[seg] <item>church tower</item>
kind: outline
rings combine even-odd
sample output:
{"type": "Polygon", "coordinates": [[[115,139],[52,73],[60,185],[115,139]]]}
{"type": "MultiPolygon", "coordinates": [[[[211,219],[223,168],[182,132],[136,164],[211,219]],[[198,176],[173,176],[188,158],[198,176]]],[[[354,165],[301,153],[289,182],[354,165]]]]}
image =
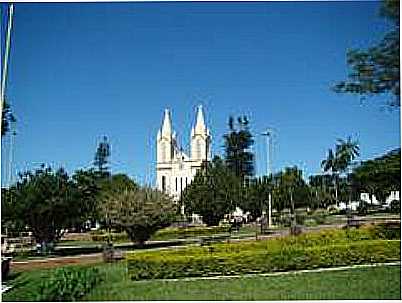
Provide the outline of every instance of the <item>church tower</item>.
{"type": "Polygon", "coordinates": [[[190,141],[190,157],[184,150],[178,146],[176,135],[172,127],[171,115],[169,109],[165,109],[162,125],[157,134],[157,144],[156,183],[158,190],[162,191],[168,194],[178,202],[186,186],[190,184],[199,168],[201,168],[203,162],[210,159],[210,134],[205,124],[203,111],[200,105],[197,110],[195,126],[192,127],[190,141]]]}
{"type": "Polygon", "coordinates": [[[191,159],[194,161],[199,161],[210,160],[210,133],[205,124],[203,111],[201,105],[198,106],[195,125],[191,131],[191,159]]]}
{"type": "Polygon", "coordinates": [[[173,146],[174,140],[174,135],[172,127],[171,117],[169,109],[165,109],[163,121],[161,129],[158,130],[157,139],[157,184],[158,188],[162,191],[168,191],[170,187],[170,182],[171,169],[170,165],[172,161],[174,154],[173,146]]]}

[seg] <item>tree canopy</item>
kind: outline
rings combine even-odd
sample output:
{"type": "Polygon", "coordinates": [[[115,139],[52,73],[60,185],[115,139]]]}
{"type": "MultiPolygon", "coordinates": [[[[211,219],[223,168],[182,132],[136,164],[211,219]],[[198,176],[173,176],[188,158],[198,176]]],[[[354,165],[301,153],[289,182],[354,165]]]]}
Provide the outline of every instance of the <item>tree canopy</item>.
{"type": "Polygon", "coordinates": [[[94,165],[97,169],[97,171],[100,175],[104,176],[108,176],[109,174],[107,165],[109,161],[108,159],[110,156],[110,144],[109,144],[106,136],[103,137],[103,142],[100,142],[97,148],[95,155],[94,161],[94,165]]]}
{"type": "Polygon", "coordinates": [[[127,187],[127,188],[107,192],[103,197],[102,208],[102,213],[110,225],[117,228],[125,230],[132,241],[137,243],[142,244],[149,239],[151,235],[161,228],[169,226],[174,220],[177,213],[177,205],[165,194],[152,188],[133,188],[127,187]]]}
{"type": "Polygon", "coordinates": [[[232,116],[231,116],[228,121],[229,133],[224,135],[225,161],[227,166],[240,180],[244,181],[246,177],[250,177],[254,175],[254,155],[251,150],[254,143],[253,137],[249,129],[249,121],[246,116],[238,117],[237,124],[232,116]]]}
{"type": "Polygon", "coordinates": [[[184,205],[186,214],[190,214],[195,213],[201,215],[205,224],[210,225],[218,225],[219,221],[227,214],[235,210],[237,204],[239,205],[242,193],[239,180],[236,176],[225,164],[219,157],[215,157],[211,163],[207,163],[208,169],[202,169],[198,170],[191,184],[185,188],[182,197],[182,202],[184,205]]]}
{"type": "Polygon", "coordinates": [[[88,210],[88,205],[79,199],[82,194],[79,189],[63,169],[55,171],[48,167],[42,166],[41,168],[31,172],[20,174],[20,180],[14,186],[9,189],[10,193],[9,197],[12,201],[11,207],[5,208],[6,216],[11,218],[15,221],[20,222],[20,226],[27,226],[32,231],[37,243],[53,243],[58,241],[62,235],[65,228],[72,226],[82,219],[88,210]]]}
{"type": "Polygon", "coordinates": [[[336,92],[357,94],[362,96],[379,95],[386,95],[388,99],[388,104],[393,107],[400,107],[400,42],[399,31],[400,23],[399,19],[400,5],[399,0],[383,0],[380,14],[391,22],[392,28],[383,38],[378,44],[365,50],[355,49],[347,51],[347,63],[349,66],[349,71],[348,80],[337,83],[333,88],[336,92]]]}
{"type": "Polygon", "coordinates": [[[359,166],[354,169],[352,176],[353,187],[360,191],[364,191],[375,195],[380,201],[384,201],[391,191],[397,190],[400,191],[401,183],[401,174],[400,170],[401,152],[400,148],[393,150],[382,156],[375,159],[362,162],[359,166]]]}

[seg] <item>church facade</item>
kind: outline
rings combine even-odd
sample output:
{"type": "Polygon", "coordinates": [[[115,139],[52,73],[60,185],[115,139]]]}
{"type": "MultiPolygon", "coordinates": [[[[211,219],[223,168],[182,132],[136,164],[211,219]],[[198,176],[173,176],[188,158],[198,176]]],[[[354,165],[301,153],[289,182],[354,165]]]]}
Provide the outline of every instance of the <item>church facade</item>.
{"type": "Polygon", "coordinates": [[[177,202],[180,198],[182,193],[186,186],[190,184],[194,177],[197,171],[205,160],[210,160],[210,155],[211,137],[210,132],[205,123],[203,110],[201,104],[197,109],[195,125],[191,129],[189,152],[188,155],[178,144],[176,133],[173,129],[172,125],[171,114],[168,109],[165,110],[162,125],[157,134],[157,148],[156,181],[158,189],[170,195],[177,202]]]}

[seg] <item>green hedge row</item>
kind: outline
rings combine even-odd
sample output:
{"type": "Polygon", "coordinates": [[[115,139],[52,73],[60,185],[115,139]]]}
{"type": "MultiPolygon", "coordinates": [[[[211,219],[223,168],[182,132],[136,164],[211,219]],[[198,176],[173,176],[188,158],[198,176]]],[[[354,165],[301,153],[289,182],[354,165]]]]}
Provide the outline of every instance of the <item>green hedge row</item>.
{"type": "Polygon", "coordinates": [[[92,241],[99,242],[107,242],[107,241],[110,237],[112,241],[115,242],[129,242],[128,235],[124,232],[120,233],[111,233],[110,235],[108,234],[93,234],[91,235],[92,241]]]}
{"type": "MultiPolygon", "coordinates": [[[[226,252],[237,253],[249,250],[255,251],[260,250],[266,251],[267,250],[282,249],[283,246],[303,246],[308,247],[320,245],[329,245],[353,242],[354,241],[384,239],[400,239],[400,229],[392,229],[387,226],[381,225],[370,225],[355,229],[348,229],[344,230],[336,229],[328,229],[312,233],[307,233],[297,236],[278,237],[274,239],[257,241],[246,241],[227,243],[217,243],[207,247],[192,246],[163,252],[166,256],[195,255],[202,255],[210,253],[212,249],[213,253],[226,252]]],[[[159,257],[162,253],[158,251],[142,252],[150,257],[159,257]]],[[[139,256],[137,252],[134,257],[139,256]]]]}
{"type": "Polygon", "coordinates": [[[308,268],[388,261],[400,259],[400,226],[378,225],[369,225],[359,229],[335,230],[326,230],[313,233],[307,233],[296,237],[290,236],[261,241],[248,241],[233,243],[220,243],[205,247],[194,246],[173,250],[135,253],[128,256],[128,267],[132,279],[171,278],[184,277],[239,274],[308,268]]]}
{"type": "MultiPolygon", "coordinates": [[[[179,239],[195,237],[200,236],[208,236],[221,233],[227,233],[229,230],[229,226],[202,227],[175,228],[170,227],[157,231],[151,238],[151,240],[158,240],[179,239]]],[[[91,237],[92,241],[99,242],[107,242],[110,236],[113,242],[128,242],[130,241],[126,233],[122,232],[123,233],[111,233],[110,235],[102,233],[92,233],[91,237]]]]}
{"type": "Polygon", "coordinates": [[[395,261],[400,259],[400,240],[372,240],[313,247],[285,246],[281,249],[264,250],[253,251],[249,250],[237,253],[212,253],[200,255],[162,256],[155,258],[145,255],[136,257],[131,257],[128,261],[129,276],[134,280],[151,279],[160,279],[207,276],[263,273],[323,267],[342,266],[354,264],[371,263],[395,261]]]}
{"type": "Polygon", "coordinates": [[[229,232],[230,226],[226,225],[221,226],[203,227],[188,227],[186,228],[182,227],[178,227],[174,228],[170,227],[160,230],[155,233],[152,238],[154,240],[177,239],[201,236],[208,236],[221,233],[225,233],[229,232]]]}

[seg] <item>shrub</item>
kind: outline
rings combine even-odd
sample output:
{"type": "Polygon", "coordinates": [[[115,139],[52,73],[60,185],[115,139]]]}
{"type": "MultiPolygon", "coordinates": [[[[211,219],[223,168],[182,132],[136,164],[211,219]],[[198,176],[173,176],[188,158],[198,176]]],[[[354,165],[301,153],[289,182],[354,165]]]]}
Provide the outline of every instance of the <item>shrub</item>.
{"type": "Polygon", "coordinates": [[[229,275],[238,274],[264,273],[276,271],[282,271],[322,267],[341,266],[353,264],[382,262],[400,259],[400,241],[373,240],[371,241],[352,242],[333,245],[307,247],[293,246],[285,246],[280,249],[260,250],[255,251],[249,250],[237,253],[225,252],[188,255],[167,255],[161,254],[157,257],[152,257],[145,255],[130,259],[128,263],[130,276],[134,280],[172,278],[202,276],[229,275]]]}
{"type": "Polygon", "coordinates": [[[192,247],[170,251],[157,251],[132,254],[128,258],[129,272],[133,280],[159,278],[173,278],[195,276],[206,276],[240,274],[321,267],[336,266],[353,264],[381,262],[400,259],[400,241],[394,241],[384,240],[397,235],[390,233],[379,233],[382,227],[370,226],[361,229],[345,230],[330,230],[296,236],[290,236],[263,241],[252,241],[237,243],[225,243],[215,244],[210,247],[192,247]]]}
{"type": "Polygon", "coordinates": [[[396,200],[392,200],[394,201],[391,201],[390,206],[390,211],[393,213],[400,213],[400,201],[396,200]]]}
{"type": "Polygon", "coordinates": [[[38,300],[43,301],[74,301],[81,298],[92,289],[95,285],[101,281],[98,269],[94,268],[80,268],[67,267],[56,269],[50,279],[45,281],[41,284],[38,296],[38,300]]]}
{"type": "Polygon", "coordinates": [[[112,192],[104,195],[102,206],[102,214],[108,219],[111,226],[124,230],[132,241],[142,245],[158,230],[168,226],[173,222],[177,211],[177,206],[167,194],[151,188],[146,187],[139,189],[127,189],[120,191],[112,192]]]}

